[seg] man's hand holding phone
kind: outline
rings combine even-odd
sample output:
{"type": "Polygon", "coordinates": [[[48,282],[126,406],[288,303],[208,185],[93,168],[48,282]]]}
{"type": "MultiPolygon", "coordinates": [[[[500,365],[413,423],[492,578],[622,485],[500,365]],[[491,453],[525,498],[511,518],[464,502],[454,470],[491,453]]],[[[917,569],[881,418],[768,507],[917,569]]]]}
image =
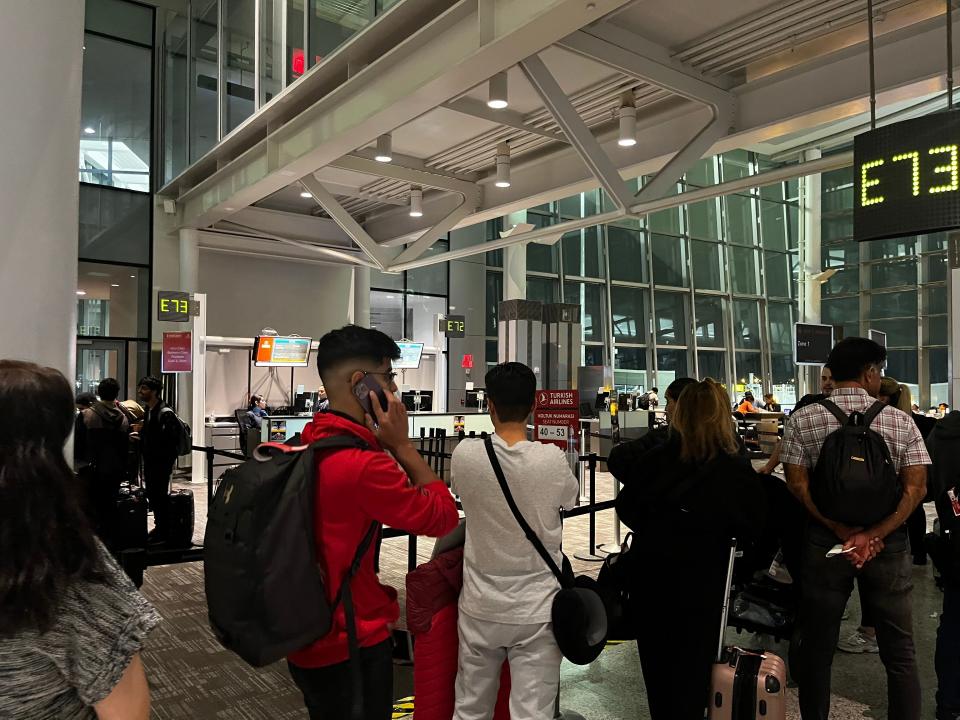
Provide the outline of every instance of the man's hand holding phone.
{"type": "Polygon", "coordinates": [[[374,415],[367,413],[365,417],[366,425],[377,438],[381,445],[395,455],[405,446],[410,446],[408,421],[406,409],[393,393],[385,392],[388,409],[384,410],[374,391],[369,392],[369,403],[374,415]]]}

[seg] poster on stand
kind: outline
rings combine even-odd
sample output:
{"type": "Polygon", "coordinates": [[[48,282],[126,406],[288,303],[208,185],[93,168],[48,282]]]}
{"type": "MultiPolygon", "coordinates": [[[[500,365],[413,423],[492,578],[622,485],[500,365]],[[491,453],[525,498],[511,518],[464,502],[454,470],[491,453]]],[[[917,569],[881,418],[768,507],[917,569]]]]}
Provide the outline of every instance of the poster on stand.
{"type": "Polygon", "coordinates": [[[571,438],[577,440],[579,448],[580,425],[579,392],[575,390],[537,390],[534,412],[534,438],[539,442],[558,445],[562,450],[567,450],[571,438]]]}
{"type": "Polygon", "coordinates": [[[162,356],[161,369],[162,373],[187,373],[192,372],[192,335],[190,331],[184,332],[164,332],[162,338],[162,356]]]}

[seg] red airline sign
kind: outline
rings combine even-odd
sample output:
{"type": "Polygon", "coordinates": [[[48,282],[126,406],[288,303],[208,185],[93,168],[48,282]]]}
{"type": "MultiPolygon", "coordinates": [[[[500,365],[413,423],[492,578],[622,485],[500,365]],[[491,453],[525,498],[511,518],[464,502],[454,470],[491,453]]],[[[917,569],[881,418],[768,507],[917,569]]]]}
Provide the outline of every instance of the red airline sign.
{"type": "Polygon", "coordinates": [[[575,390],[544,390],[536,392],[536,402],[534,410],[534,436],[539,442],[557,445],[566,451],[570,438],[579,439],[580,429],[579,392],[575,390]]]}
{"type": "Polygon", "coordinates": [[[192,339],[191,332],[164,332],[162,339],[162,358],[161,369],[163,373],[183,373],[192,371],[192,339]]]}

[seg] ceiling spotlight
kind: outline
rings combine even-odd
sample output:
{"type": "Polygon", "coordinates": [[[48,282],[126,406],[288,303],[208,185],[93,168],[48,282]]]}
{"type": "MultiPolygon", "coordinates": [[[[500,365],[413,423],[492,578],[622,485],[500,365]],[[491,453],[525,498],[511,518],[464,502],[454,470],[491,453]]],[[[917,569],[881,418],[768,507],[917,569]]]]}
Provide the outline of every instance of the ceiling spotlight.
{"type": "Polygon", "coordinates": [[[134,279],[137,277],[134,275],[130,275],[131,280],[132,279],[134,279]]]}
{"type": "Polygon", "coordinates": [[[113,283],[115,284],[111,284],[111,287],[114,288],[119,288],[120,286],[121,285],[117,284],[113,283]]]}
{"type": "Polygon", "coordinates": [[[83,132],[88,135],[93,135],[97,131],[92,127],[88,126],[84,128],[83,132]]]}
{"type": "Polygon", "coordinates": [[[312,194],[308,191],[304,191],[300,192],[300,197],[307,199],[308,198],[313,198],[312,194]]]}
{"type": "Polygon", "coordinates": [[[81,290],[77,290],[76,293],[76,295],[80,296],[84,296],[87,294],[86,291],[81,290]]]}
{"type": "Polygon", "coordinates": [[[507,71],[498,73],[489,79],[489,92],[487,105],[492,109],[503,109],[508,107],[508,80],[507,71]]]}
{"type": "Polygon", "coordinates": [[[619,134],[618,145],[622,147],[630,147],[636,145],[637,141],[636,137],[637,131],[636,127],[637,113],[632,92],[624,93],[622,102],[618,112],[619,120],[619,134]]]}
{"type": "Polygon", "coordinates": [[[409,215],[412,217],[422,217],[423,213],[422,206],[422,188],[415,186],[411,188],[410,195],[410,204],[409,215]]]}
{"type": "Polygon", "coordinates": [[[388,133],[379,136],[377,140],[375,160],[382,163],[388,163],[392,161],[392,135],[388,133]]]}
{"type": "Polygon", "coordinates": [[[510,149],[508,143],[498,143],[496,158],[496,175],[495,186],[501,188],[507,188],[511,186],[510,175],[510,149]]]}

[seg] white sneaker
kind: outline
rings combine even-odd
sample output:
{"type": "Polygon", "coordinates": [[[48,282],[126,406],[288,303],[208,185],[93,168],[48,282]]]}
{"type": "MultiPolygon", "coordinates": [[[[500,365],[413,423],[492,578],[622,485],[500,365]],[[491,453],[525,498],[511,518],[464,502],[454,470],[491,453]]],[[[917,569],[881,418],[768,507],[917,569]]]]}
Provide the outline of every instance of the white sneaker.
{"type": "Polygon", "coordinates": [[[879,649],[876,639],[862,632],[858,629],[846,638],[840,640],[837,647],[840,650],[847,653],[878,653],[879,649]]]}

